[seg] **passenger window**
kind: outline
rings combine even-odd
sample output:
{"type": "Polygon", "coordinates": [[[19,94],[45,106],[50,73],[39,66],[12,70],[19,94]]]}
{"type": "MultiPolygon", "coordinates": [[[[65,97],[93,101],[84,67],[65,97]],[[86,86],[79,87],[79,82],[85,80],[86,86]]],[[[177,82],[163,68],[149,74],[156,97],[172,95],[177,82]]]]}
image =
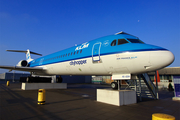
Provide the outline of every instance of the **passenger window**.
{"type": "Polygon", "coordinates": [[[74,52],[71,52],[71,56],[73,53],[74,52]]]}
{"type": "Polygon", "coordinates": [[[70,54],[71,53],[68,53],[68,57],[70,54]]]}
{"type": "Polygon", "coordinates": [[[82,53],[82,50],[79,52],[82,53]]]}
{"type": "Polygon", "coordinates": [[[77,52],[74,52],[74,56],[75,54],[77,52]]]}
{"type": "Polygon", "coordinates": [[[116,40],[113,40],[111,44],[111,46],[116,46],[116,40]]]}
{"type": "Polygon", "coordinates": [[[124,44],[129,42],[124,39],[118,39],[118,45],[124,44]]]}
{"type": "Polygon", "coordinates": [[[77,51],[77,55],[79,52],[80,51],[77,51]]]}

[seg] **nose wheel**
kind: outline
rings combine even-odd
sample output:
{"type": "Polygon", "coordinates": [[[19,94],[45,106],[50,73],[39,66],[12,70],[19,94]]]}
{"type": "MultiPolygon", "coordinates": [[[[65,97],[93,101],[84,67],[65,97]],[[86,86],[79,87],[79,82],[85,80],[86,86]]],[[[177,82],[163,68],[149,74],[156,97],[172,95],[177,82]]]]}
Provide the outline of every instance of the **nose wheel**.
{"type": "Polygon", "coordinates": [[[111,83],[111,87],[113,90],[117,90],[118,89],[118,85],[117,82],[113,82],[111,83]]]}
{"type": "Polygon", "coordinates": [[[114,90],[120,90],[120,80],[117,80],[117,82],[112,82],[111,84],[111,88],[114,90]]]}

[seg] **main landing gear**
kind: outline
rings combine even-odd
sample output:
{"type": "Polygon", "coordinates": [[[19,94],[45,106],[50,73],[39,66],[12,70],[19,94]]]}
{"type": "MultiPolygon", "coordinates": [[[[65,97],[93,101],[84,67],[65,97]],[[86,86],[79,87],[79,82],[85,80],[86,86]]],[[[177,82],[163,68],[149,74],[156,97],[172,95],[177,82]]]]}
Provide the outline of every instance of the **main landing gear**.
{"type": "Polygon", "coordinates": [[[60,76],[56,78],[56,83],[62,83],[63,80],[61,76],[60,76]]]}

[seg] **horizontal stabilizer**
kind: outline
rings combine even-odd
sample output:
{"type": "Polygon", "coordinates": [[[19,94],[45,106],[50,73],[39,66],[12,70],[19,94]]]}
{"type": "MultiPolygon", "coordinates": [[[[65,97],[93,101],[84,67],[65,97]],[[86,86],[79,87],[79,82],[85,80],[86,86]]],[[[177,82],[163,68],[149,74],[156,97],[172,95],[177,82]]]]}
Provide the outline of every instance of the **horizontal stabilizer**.
{"type": "MultiPolygon", "coordinates": [[[[5,51],[14,52],[21,52],[26,54],[27,53],[27,49],[26,51],[20,50],[7,50],[5,51]]],[[[39,55],[42,56],[42,54],[37,53],[30,51],[31,54],[39,55]]]]}

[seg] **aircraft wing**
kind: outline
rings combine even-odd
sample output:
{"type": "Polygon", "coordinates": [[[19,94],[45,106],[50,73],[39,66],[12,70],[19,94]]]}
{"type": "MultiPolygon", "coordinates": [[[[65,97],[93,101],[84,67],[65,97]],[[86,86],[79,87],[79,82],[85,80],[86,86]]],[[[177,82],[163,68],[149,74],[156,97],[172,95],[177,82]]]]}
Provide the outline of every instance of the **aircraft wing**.
{"type": "Polygon", "coordinates": [[[15,70],[21,71],[34,72],[42,72],[46,70],[40,67],[26,67],[12,66],[0,66],[0,68],[4,69],[15,70]]]}

